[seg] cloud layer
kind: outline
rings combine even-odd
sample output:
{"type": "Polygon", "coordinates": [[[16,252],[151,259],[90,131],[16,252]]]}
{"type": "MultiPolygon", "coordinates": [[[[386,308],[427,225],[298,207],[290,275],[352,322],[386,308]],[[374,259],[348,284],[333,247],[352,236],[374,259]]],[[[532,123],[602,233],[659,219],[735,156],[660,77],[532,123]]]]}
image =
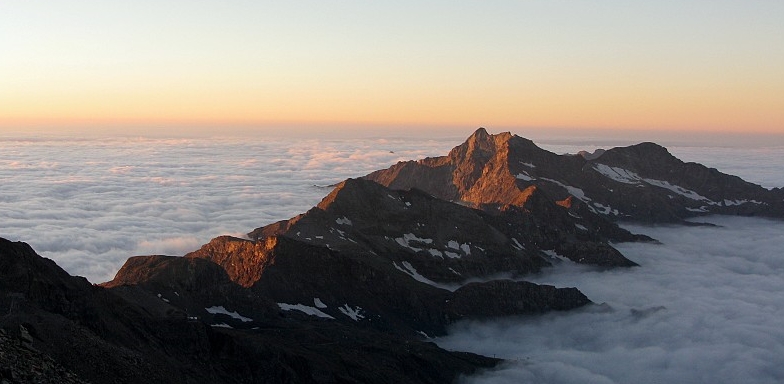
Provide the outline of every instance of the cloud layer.
{"type": "Polygon", "coordinates": [[[36,140],[0,140],[0,236],[29,243],[42,255],[53,259],[70,273],[87,277],[92,282],[109,281],[129,256],[144,254],[182,255],[223,234],[242,236],[252,229],[305,212],[331,190],[329,186],[349,177],[355,177],[400,161],[445,154],[457,140],[366,139],[356,140],[212,139],[137,139],[118,138],[105,140],[40,139],[36,140]]]}
{"type": "Polygon", "coordinates": [[[464,350],[511,359],[507,365],[478,377],[466,379],[466,383],[663,383],[667,382],[758,383],[775,383],[784,381],[784,328],[780,325],[784,314],[784,261],[784,223],[761,219],[729,217],[709,217],[708,221],[720,227],[655,227],[627,226],[631,231],[646,233],[660,240],[662,244],[619,244],[618,249],[642,266],[628,270],[601,271],[566,263],[536,277],[532,281],[560,286],[577,286],[590,298],[601,305],[575,313],[546,315],[542,317],[459,324],[453,328],[451,336],[438,341],[439,345],[452,349],[464,350]]]}

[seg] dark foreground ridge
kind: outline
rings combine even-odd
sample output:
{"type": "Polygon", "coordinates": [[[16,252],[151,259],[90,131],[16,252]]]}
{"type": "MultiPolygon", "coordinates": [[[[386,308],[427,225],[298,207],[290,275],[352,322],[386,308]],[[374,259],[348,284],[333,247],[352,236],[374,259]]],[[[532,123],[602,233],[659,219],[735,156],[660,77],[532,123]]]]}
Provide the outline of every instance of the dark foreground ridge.
{"type": "Polygon", "coordinates": [[[375,331],[346,326],[338,322],[312,321],[275,316],[253,320],[253,329],[234,329],[210,326],[210,321],[235,320],[232,316],[218,314],[213,318],[190,317],[180,308],[141,288],[128,286],[112,289],[91,285],[84,278],[70,276],[50,260],[40,257],[26,244],[0,239],[0,365],[0,380],[11,383],[151,383],[372,383],[414,382],[425,383],[450,383],[458,376],[494,366],[498,360],[470,354],[442,350],[434,344],[375,331]]]}

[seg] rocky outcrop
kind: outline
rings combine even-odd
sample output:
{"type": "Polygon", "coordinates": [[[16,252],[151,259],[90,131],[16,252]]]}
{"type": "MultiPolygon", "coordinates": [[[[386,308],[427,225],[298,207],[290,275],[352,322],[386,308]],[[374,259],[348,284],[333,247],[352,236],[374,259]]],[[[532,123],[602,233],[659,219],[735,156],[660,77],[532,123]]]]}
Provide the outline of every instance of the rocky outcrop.
{"type": "MultiPolygon", "coordinates": [[[[775,217],[784,217],[784,196],[779,189],[769,190],[696,163],[684,163],[673,156],[663,147],[649,143],[579,155],[558,155],[539,148],[531,141],[509,133],[490,135],[481,127],[464,143],[456,147],[446,156],[398,163],[387,169],[374,172],[364,177],[395,189],[420,189],[440,198],[475,205],[494,204],[525,205],[531,187],[537,188],[553,202],[571,198],[573,209],[582,211],[579,216],[607,229],[614,226],[601,219],[651,222],[682,222],[687,218],[708,214],[726,214],[775,217]]],[[[614,227],[609,235],[612,240],[613,233],[628,236],[614,227]]]]}
{"type": "Polygon", "coordinates": [[[0,329],[0,383],[31,383],[54,384],[77,384],[86,383],[73,373],[64,368],[49,356],[35,349],[32,345],[33,340],[24,326],[20,324],[18,337],[9,336],[5,330],[0,329]]]}
{"type": "MultiPolygon", "coordinates": [[[[369,180],[349,179],[339,185],[314,208],[290,220],[276,223],[254,230],[250,235],[253,241],[226,236],[219,237],[182,258],[158,256],[129,258],[114,280],[103,285],[117,290],[131,286],[139,288],[192,316],[197,315],[212,324],[248,329],[258,325],[257,319],[269,319],[279,313],[285,317],[344,324],[349,326],[411,336],[445,334],[447,326],[458,320],[499,315],[521,315],[576,308],[591,302],[577,290],[509,281],[499,290],[498,278],[522,278],[566,257],[609,267],[636,265],[606,243],[598,233],[576,227],[567,209],[549,202],[553,211],[534,219],[524,207],[500,206],[492,213],[441,200],[417,190],[395,191],[369,180]],[[481,303],[469,304],[480,292],[484,295],[481,303]],[[217,315],[205,308],[222,308],[217,315]]],[[[527,201],[532,205],[541,199],[535,196],[527,201]]]]}
{"type": "MultiPolygon", "coordinates": [[[[521,282],[512,282],[503,290],[493,289],[493,282],[481,283],[470,292],[485,291],[484,303],[457,309],[448,303],[461,299],[466,291],[456,285],[439,284],[422,275],[428,269],[417,270],[417,266],[404,259],[393,261],[379,255],[344,252],[302,242],[283,236],[264,239],[267,243],[274,239],[274,247],[262,251],[271,262],[264,268],[258,280],[248,287],[248,295],[265,297],[278,304],[281,313],[288,317],[309,317],[320,321],[337,322],[360,328],[375,329],[386,333],[415,335],[424,333],[432,336],[445,334],[447,325],[462,319],[487,317],[485,307],[493,307],[498,315],[534,314],[554,310],[564,310],[582,306],[591,302],[579,292],[556,305],[553,290],[560,293],[560,289],[521,282]],[[526,305],[506,305],[526,299],[526,305]],[[531,294],[538,291],[548,293],[531,294]]],[[[226,237],[214,239],[200,250],[190,254],[185,258],[202,258],[239,264],[241,258],[258,254],[258,242],[226,237]]],[[[237,305],[232,308],[248,318],[254,309],[237,305]]],[[[447,269],[446,273],[455,274],[447,269]]]]}
{"type": "Polygon", "coordinates": [[[177,383],[208,382],[212,383],[383,382],[450,383],[460,375],[495,366],[498,360],[470,354],[445,351],[430,343],[348,326],[338,322],[322,322],[294,317],[280,317],[277,311],[269,317],[254,319],[254,329],[235,329],[211,326],[211,322],[233,317],[217,311],[214,319],[183,315],[186,310],[154,290],[168,287],[184,297],[184,304],[210,299],[199,296],[211,289],[210,283],[218,283],[216,297],[251,293],[245,288],[232,282],[224,270],[208,260],[164,257],[133,258],[118,281],[108,287],[92,286],[82,278],[69,276],[52,261],[38,256],[28,245],[0,239],[0,379],[8,382],[177,383]],[[137,280],[144,281],[149,285],[128,285],[137,280]]]}
{"type": "MultiPolygon", "coordinates": [[[[0,319],[0,327],[11,333],[23,326],[30,335],[30,347],[49,357],[81,379],[91,382],[140,382],[151,380],[179,382],[183,380],[181,371],[195,362],[191,359],[203,358],[209,355],[206,340],[206,328],[199,324],[189,324],[174,318],[151,315],[146,309],[128,302],[102,288],[91,285],[84,278],[70,276],[52,261],[39,256],[26,244],[0,239],[0,311],[5,314],[0,319]]],[[[202,380],[206,377],[203,372],[189,377],[202,380]]]]}

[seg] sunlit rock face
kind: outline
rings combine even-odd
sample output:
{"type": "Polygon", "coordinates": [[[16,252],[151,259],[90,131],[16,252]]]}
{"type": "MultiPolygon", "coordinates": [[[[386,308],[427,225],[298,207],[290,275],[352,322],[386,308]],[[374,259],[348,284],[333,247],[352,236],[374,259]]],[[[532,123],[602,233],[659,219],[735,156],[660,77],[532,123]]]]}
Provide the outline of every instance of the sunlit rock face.
{"type": "Polygon", "coordinates": [[[612,220],[632,220],[646,222],[681,222],[686,218],[709,214],[725,214],[755,216],[784,217],[784,192],[780,189],[769,190],[696,163],[686,163],[672,156],[665,148],[653,143],[643,143],[631,146],[574,155],[558,155],[539,148],[533,142],[507,132],[492,136],[481,127],[464,143],[456,147],[446,156],[398,163],[387,169],[376,171],[364,177],[395,189],[417,188],[443,199],[459,201],[474,205],[491,204],[523,205],[529,195],[530,187],[535,186],[554,201],[574,197],[576,207],[583,207],[583,216],[599,216],[612,220]]]}
{"type": "MultiPolygon", "coordinates": [[[[635,265],[602,240],[577,239],[578,229],[569,221],[563,232],[576,237],[570,242],[563,243],[536,228],[523,208],[509,206],[493,214],[438,199],[419,191],[394,191],[369,180],[349,179],[339,185],[314,208],[290,220],[253,230],[249,240],[226,236],[216,238],[185,257],[143,256],[129,259],[114,279],[104,286],[116,289],[132,286],[160,295],[162,299],[190,314],[212,319],[213,324],[249,329],[256,323],[242,319],[270,319],[280,314],[287,318],[310,319],[343,324],[403,335],[442,335],[448,325],[463,319],[479,319],[503,315],[533,314],[576,308],[591,302],[577,289],[545,286],[519,281],[497,282],[498,278],[522,278],[562,259],[560,253],[571,254],[577,251],[613,266],[635,265]],[[216,313],[204,310],[219,307],[224,308],[216,313]]],[[[554,210],[569,216],[563,207],[552,204],[554,210]]]]}
{"type": "MultiPolygon", "coordinates": [[[[339,185],[314,208],[292,219],[259,228],[248,234],[254,241],[222,236],[184,257],[189,260],[206,260],[219,266],[233,283],[248,290],[248,295],[276,302],[282,310],[393,332],[443,334],[447,325],[464,318],[483,318],[493,315],[531,314],[579,307],[590,302],[580,291],[542,286],[523,282],[511,282],[501,290],[496,283],[481,282],[502,278],[521,278],[562,259],[560,254],[582,254],[605,266],[628,266],[635,265],[606,243],[583,234],[583,240],[577,239],[578,229],[569,221],[563,230],[576,238],[563,243],[536,228],[524,209],[510,206],[493,214],[438,199],[419,191],[394,191],[368,180],[349,179],[339,185]],[[477,292],[484,292],[484,299],[467,306],[466,296],[477,297],[477,292]]],[[[151,280],[143,274],[131,271],[144,263],[129,260],[115,279],[130,283],[124,276],[141,276],[134,284],[147,284],[151,280]]],[[[568,216],[564,207],[551,205],[568,216]]]]}

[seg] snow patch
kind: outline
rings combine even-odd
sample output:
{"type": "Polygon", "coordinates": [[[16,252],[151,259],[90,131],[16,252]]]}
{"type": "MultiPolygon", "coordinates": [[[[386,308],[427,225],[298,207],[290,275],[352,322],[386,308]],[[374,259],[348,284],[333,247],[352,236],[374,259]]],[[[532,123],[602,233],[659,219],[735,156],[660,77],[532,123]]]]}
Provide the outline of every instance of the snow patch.
{"type": "Polygon", "coordinates": [[[208,313],[213,314],[222,314],[227,315],[235,319],[239,320],[243,322],[250,322],[254,320],[252,319],[241,315],[235,311],[230,312],[222,306],[213,306],[205,309],[208,313]]]}
{"type": "Polygon", "coordinates": [[[435,257],[439,257],[443,258],[443,254],[440,250],[434,249],[428,249],[428,251],[431,255],[435,257]]]}
{"type": "Polygon", "coordinates": [[[553,259],[564,260],[569,260],[564,257],[560,255],[554,250],[541,250],[541,252],[553,259]]]}
{"type": "Polygon", "coordinates": [[[576,223],[575,226],[577,228],[584,231],[588,231],[588,229],[584,226],[580,224],[576,223]]]}
{"type": "Polygon", "coordinates": [[[403,247],[408,248],[416,252],[422,251],[422,248],[418,248],[411,245],[411,241],[427,244],[433,244],[433,239],[420,238],[415,235],[411,233],[407,233],[400,237],[394,239],[399,245],[403,247]]]}
{"type": "Polygon", "coordinates": [[[211,324],[211,327],[224,328],[233,328],[233,327],[225,323],[219,323],[217,324],[211,324]]]}
{"type": "Polygon", "coordinates": [[[699,201],[703,201],[707,202],[714,203],[714,202],[707,198],[702,196],[695,192],[685,188],[675,185],[673,185],[666,181],[651,179],[643,178],[643,181],[651,185],[670,190],[675,193],[690,199],[699,201]]]}
{"type": "Polygon", "coordinates": [[[460,248],[466,255],[470,255],[471,253],[470,247],[469,245],[464,243],[464,244],[461,245],[460,248]]]}
{"type": "Polygon", "coordinates": [[[347,304],[346,304],[342,307],[337,308],[345,315],[349,317],[353,320],[355,321],[359,321],[361,319],[365,318],[365,316],[361,314],[362,308],[358,306],[354,308],[352,308],[347,304]]]}
{"type": "Polygon", "coordinates": [[[642,178],[634,172],[618,167],[614,167],[603,164],[598,163],[593,166],[593,169],[606,177],[618,182],[627,184],[640,185],[642,178]]]}
{"type": "Polygon", "coordinates": [[[314,304],[316,308],[322,309],[327,308],[327,305],[323,303],[320,299],[321,298],[314,298],[314,304]]]}
{"type": "Polygon", "coordinates": [[[568,193],[582,201],[587,202],[592,200],[587,197],[582,189],[564,184],[559,181],[553,179],[543,178],[542,179],[558,185],[567,190],[568,193]]]}
{"type": "Polygon", "coordinates": [[[616,209],[611,208],[613,207],[602,205],[604,204],[594,202],[593,204],[597,209],[594,211],[601,214],[607,215],[611,214],[617,216],[619,215],[619,211],[616,209]]]}
{"type": "Polygon", "coordinates": [[[353,225],[352,221],[344,216],[344,217],[336,219],[336,223],[339,225],[346,225],[350,226],[353,225]]]}
{"type": "Polygon", "coordinates": [[[301,304],[297,304],[277,303],[281,310],[288,311],[294,310],[302,312],[308,315],[324,318],[335,319],[331,316],[314,307],[308,306],[301,304]]]}
{"type": "Polygon", "coordinates": [[[693,200],[704,201],[713,203],[711,200],[695,192],[683,187],[671,184],[665,181],[647,178],[642,177],[634,172],[618,167],[613,167],[603,164],[595,164],[593,168],[595,170],[601,174],[611,179],[622,183],[639,185],[644,182],[650,185],[670,190],[675,193],[693,200]]]}
{"type": "Polygon", "coordinates": [[[520,161],[521,164],[531,168],[536,168],[536,166],[532,163],[528,162],[524,162],[520,161]]]}
{"type": "Polygon", "coordinates": [[[444,253],[447,257],[452,258],[460,258],[461,256],[461,255],[454,252],[448,251],[444,251],[444,253]]]}
{"type": "Polygon", "coordinates": [[[421,275],[417,271],[410,263],[406,261],[401,261],[402,267],[395,262],[393,262],[394,267],[402,272],[403,272],[410,276],[415,280],[435,287],[442,288],[439,284],[421,275]]]}
{"type": "Polygon", "coordinates": [[[527,173],[523,171],[522,172],[516,175],[516,178],[521,180],[528,181],[534,181],[535,179],[527,173]]]}
{"type": "Polygon", "coordinates": [[[520,244],[518,240],[516,238],[512,238],[513,246],[515,248],[518,250],[524,250],[524,246],[520,244]]]}
{"type": "Polygon", "coordinates": [[[739,200],[741,199],[731,200],[725,199],[723,202],[725,206],[734,206],[749,203],[760,205],[765,203],[754,200],[749,200],[745,199],[739,200]]]}

